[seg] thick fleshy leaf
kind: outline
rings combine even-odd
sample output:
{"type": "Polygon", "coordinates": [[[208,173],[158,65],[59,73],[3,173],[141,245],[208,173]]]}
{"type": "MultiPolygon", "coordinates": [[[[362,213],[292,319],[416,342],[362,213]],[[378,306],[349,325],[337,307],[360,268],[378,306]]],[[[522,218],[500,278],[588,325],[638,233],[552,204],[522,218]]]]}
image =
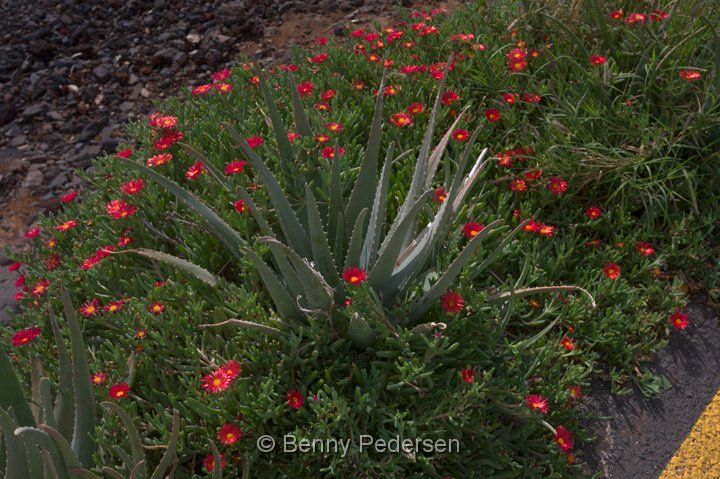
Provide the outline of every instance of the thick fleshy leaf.
{"type": "MultiPolygon", "coordinates": [[[[381,143],[381,135],[383,124],[383,109],[384,87],[388,70],[384,70],[378,91],[372,123],[366,151],[345,212],[345,216],[349,221],[345,227],[350,228],[354,225],[351,222],[353,218],[358,218],[362,210],[372,208],[373,196],[367,193],[375,190],[377,179],[377,174],[381,143]]],[[[350,233],[349,228],[347,233],[350,233]]]]}
{"type": "Polygon", "coordinates": [[[179,439],[180,429],[180,415],[178,411],[174,409],[173,414],[173,426],[169,442],[166,451],[157,466],[150,479],[163,479],[167,470],[172,464],[175,458],[179,439]]]}
{"type": "Polygon", "coordinates": [[[381,229],[386,220],[387,212],[387,197],[389,185],[390,171],[392,163],[393,146],[392,143],[388,149],[386,158],[375,193],[367,232],[361,253],[358,266],[368,271],[375,260],[380,242],[381,229]]]}
{"type": "Polygon", "coordinates": [[[363,235],[365,219],[369,210],[366,208],[361,211],[357,217],[348,248],[345,261],[345,268],[358,266],[363,242],[363,235]]]}
{"type": "Polygon", "coordinates": [[[423,297],[410,307],[410,313],[409,318],[411,322],[418,319],[440,299],[470,260],[473,254],[479,247],[484,238],[498,227],[503,224],[503,220],[499,219],[488,225],[469,242],[432,287],[427,291],[423,297]]]}
{"type": "Polygon", "coordinates": [[[27,400],[25,396],[14,368],[10,359],[2,348],[0,348],[0,385],[0,408],[7,410],[12,407],[16,417],[20,426],[35,426],[36,424],[27,400]]]}
{"type": "Polygon", "coordinates": [[[53,410],[53,403],[51,391],[51,387],[52,383],[49,378],[43,377],[40,381],[40,403],[42,411],[42,422],[57,430],[57,426],[53,410]]]}
{"type": "Polygon", "coordinates": [[[365,319],[360,317],[358,313],[354,313],[349,324],[347,333],[348,337],[357,348],[363,350],[373,345],[375,341],[375,336],[373,331],[365,319]]]}
{"type": "Polygon", "coordinates": [[[334,285],[338,284],[340,280],[338,274],[336,265],[331,252],[327,234],[323,227],[316,199],[309,186],[306,183],[305,188],[306,200],[308,212],[308,223],[314,262],[317,268],[322,274],[327,282],[334,285]]]}
{"type": "Polygon", "coordinates": [[[52,463],[53,467],[58,479],[70,479],[68,468],[58,447],[54,441],[50,437],[47,433],[39,429],[31,427],[21,427],[14,430],[15,435],[32,442],[39,448],[47,452],[52,463]]]}
{"type": "MultiPolygon", "coordinates": [[[[48,312],[57,350],[59,369],[59,378],[58,391],[55,400],[54,412],[53,413],[56,421],[57,429],[68,441],[72,440],[72,436],[74,425],[74,417],[75,411],[74,407],[75,397],[73,382],[72,362],[53,310],[49,307],[48,312]]],[[[46,421],[47,424],[54,428],[50,423],[46,421]]]]}
{"type": "Polygon", "coordinates": [[[0,428],[4,437],[4,445],[6,453],[6,468],[4,472],[6,478],[30,479],[30,473],[28,467],[28,462],[24,442],[14,434],[17,424],[6,409],[0,408],[0,428]]]}
{"type": "Polygon", "coordinates": [[[214,460],[214,465],[212,477],[214,479],[222,479],[222,460],[219,452],[215,444],[211,440],[210,445],[214,460]]]}
{"type": "MultiPolygon", "coordinates": [[[[71,446],[58,431],[44,424],[42,424],[37,427],[47,434],[57,447],[64,462],[66,468],[82,468],[80,460],[73,451],[71,446]]],[[[89,467],[93,467],[92,463],[89,467]]]]}
{"type": "MultiPolygon", "coordinates": [[[[80,462],[79,467],[90,468],[94,466],[93,457],[95,450],[95,394],[92,389],[91,376],[89,369],[84,339],[76,314],[69,295],[62,281],[60,287],[60,294],[64,309],[64,314],[67,321],[70,335],[75,401],[75,409],[74,428],[72,440],[72,448],[80,462]]],[[[46,431],[52,438],[55,432],[62,437],[58,431],[51,428],[53,433],[46,431]]]]}
{"type": "Polygon", "coordinates": [[[117,404],[105,401],[100,405],[116,414],[120,420],[127,433],[127,437],[130,447],[132,459],[136,467],[133,474],[136,479],[146,479],[147,475],[147,468],[145,464],[146,459],[139,433],[132,420],[125,410],[117,404]]]}
{"type": "Polygon", "coordinates": [[[274,208],[280,225],[288,245],[297,251],[302,257],[310,257],[310,249],[308,236],[291,205],[285,193],[272,172],[265,163],[254,151],[236,129],[224,122],[223,127],[250,160],[256,172],[263,181],[267,193],[274,208]]]}
{"type": "Polygon", "coordinates": [[[126,250],[114,254],[134,253],[155,260],[161,261],[186,272],[198,279],[213,287],[217,286],[218,282],[217,277],[205,269],[193,263],[178,257],[159,251],[142,248],[126,250]]]}
{"type": "MultiPolygon", "coordinates": [[[[264,75],[257,65],[255,69],[256,74],[260,81],[260,88],[266,103],[269,113],[272,129],[279,147],[281,169],[282,167],[284,174],[292,174],[293,169],[292,167],[295,156],[287,135],[287,130],[264,75]]],[[[292,176],[286,176],[287,181],[292,181],[292,176]]]]}
{"type": "Polygon", "coordinates": [[[313,133],[301,99],[294,80],[292,73],[288,73],[288,78],[292,103],[293,114],[297,131],[301,136],[312,137],[313,133]]]}

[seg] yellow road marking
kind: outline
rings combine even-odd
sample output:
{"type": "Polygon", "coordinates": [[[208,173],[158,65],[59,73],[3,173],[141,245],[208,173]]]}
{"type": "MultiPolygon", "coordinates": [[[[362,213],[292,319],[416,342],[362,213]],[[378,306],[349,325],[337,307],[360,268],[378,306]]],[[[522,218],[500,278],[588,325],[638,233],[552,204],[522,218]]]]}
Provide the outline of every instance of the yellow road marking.
{"type": "Polygon", "coordinates": [[[695,424],[693,428],[664,470],[659,479],[720,479],[720,391],[718,391],[695,424]]]}

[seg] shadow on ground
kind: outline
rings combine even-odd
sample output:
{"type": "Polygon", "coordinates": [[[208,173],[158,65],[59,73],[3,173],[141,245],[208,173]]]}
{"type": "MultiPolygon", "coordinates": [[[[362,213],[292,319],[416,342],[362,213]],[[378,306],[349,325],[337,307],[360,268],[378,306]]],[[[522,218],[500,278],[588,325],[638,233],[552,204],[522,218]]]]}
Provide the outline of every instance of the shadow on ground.
{"type": "Polygon", "coordinates": [[[612,417],[608,420],[598,419],[589,426],[597,433],[598,440],[584,449],[584,456],[590,471],[608,479],[657,479],[696,421],[720,387],[720,324],[715,310],[704,304],[692,304],[686,309],[692,324],[686,331],[673,331],[668,348],[659,353],[649,368],[654,372],[663,376],[672,384],[672,388],[661,392],[657,398],[649,399],[644,397],[637,386],[633,386],[631,394],[620,396],[611,395],[608,383],[593,383],[587,406],[591,412],[601,417],[612,417]]]}

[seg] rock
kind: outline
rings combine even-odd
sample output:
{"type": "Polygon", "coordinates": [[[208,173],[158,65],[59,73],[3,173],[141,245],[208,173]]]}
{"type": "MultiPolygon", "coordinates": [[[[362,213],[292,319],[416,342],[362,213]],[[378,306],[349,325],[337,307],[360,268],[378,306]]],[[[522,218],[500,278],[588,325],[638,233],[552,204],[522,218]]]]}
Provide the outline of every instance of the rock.
{"type": "Polygon", "coordinates": [[[55,121],[64,121],[64,118],[59,112],[55,111],[51,111],[46,114],[47,118],[48,118],[55,121]]]}
{"type": "Polygon", "coordinates": [[[31,192],[38,188],[42,185],[44,178],[43,172],[41,170],[42,166],[35,164],[31,165],[21,186],[21,190],[29,191],[31,192]]]}
{"type": "Polygon", "coordinates": [[[79,167],[86,168],[90,166],[92,162],[91,160],[98,156],[100,153],[101,149],[99,145],[89,145],[84,147],[72,158],[72,162],[79,167]]]}
{"type": "Polygon", "coordinates": [[[107,118],[102,118],[102,119],[89,123],[84,127],[81,133],[78,138],[79,142],[85,143],[91,140],[97,136],[107,124],[108,120],[107,118]]]}
{"type": "Polygon", "coordinates": [[[50,58],[54,55],[55,51],[54,45],[47,41],[42,39],[35,39],[30,42],[28,46],[28,51],[34,56],[39,59],[46,60],[50,58]]]}
{"type": "Polygon", "coordinates": [[[36,116],[44,114],[48,109],[48,105],[43,102],[41,103],[36,103],[25,108],[22,113],[23,118],[27,120],[32,118],[36,116]]]}
{"type": "Polygon", "coordinates": [[[27,139],[26,135],[20,135],[15,137],[7,143],[9,144],[7,145],[14,147],[18,147],[26,144],[27,143],[27,139]]]}
{"type": "Polygon", "coordinates": [[[93,68],[93,74],[97,80],[101,83],[106,83],[111,77],[111,73],[104,65],[100,65],[93,68]]]}
{"type": "Polygon", "coordinates": [[[22,135],[23,131],[17,124],[12,124],[5,132],[5,136],[9,138],[14,138],[18,136],[22,135]]]}
{"type": "Polygon", "coordinates": [[[17,108],[14,104],[11,103],[0,106],[0,127],[1,127],[11,122],[16,119],[17,113],[17,108]]]}
{"type": "Polygon", "coordinates": [[[157,68],[171,65],[179,52],[173,48],[166,48],[156,52],[152,57],[151,61],[153,66],[157,68]]]}

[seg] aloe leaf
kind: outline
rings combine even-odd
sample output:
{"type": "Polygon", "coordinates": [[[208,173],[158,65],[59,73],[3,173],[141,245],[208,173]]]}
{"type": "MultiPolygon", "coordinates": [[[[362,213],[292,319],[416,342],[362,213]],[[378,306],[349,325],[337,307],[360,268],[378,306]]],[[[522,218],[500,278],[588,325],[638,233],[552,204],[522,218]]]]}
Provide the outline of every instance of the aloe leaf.
{"type": "MultiPolygon", "coordinates": [[[[60,293],[70,333],[74,388],[75,394],[75,415],[74,430],[72,440],[72,449],[77,455],[81,463],[77,466],[89,468],[93,466],[93,455],[95,451],[95,398],[91,383],[85,345],[81,329],[69,295],[61,281],[60,293]]],[[[62,437],[62,435],[54,429],[50,429],[62,437]]],[[[48,432],[52,438],[53,433],[48,432]]]]}
{"type": "MultiPolygon", "coordinates": [[[[345,217],[349,219],[358,218],[363,209],[370,209],[373,201],[373,197],[367,193],[373,191],[376,186],[379,157],[381,142],[381,135],[383,124],[382,115],[384,96],[384,87],[388,70],[384,70],[378,91],[372,124],[364,159],[363,160],[348,203],[345,212],[345,217]]],[[[346,227],[350,228],[351,224],[349,222],[346,227]]]]}
{"type": "Polygon", "coordinates": [[[222,460],[219,452],[215,444],[211,440],[210,445],[214,460],[214,465],[212,477],[214,479],[222,479],[222,460]]]}
{"type": "Polygon", "coordinates": [[[275,135],[279,148],[281,165],[289,170],[289,166],[292,165],[294,158],[292,147],[287,136],[287,131],[276,104],[263,73],[257,65],[256,68],[256,74],[260,81],[260,88],[269,111],[270,119],[272,123],[272,129],[275,135]]]}
{"type": "Polygon", "coordinates": [[[4,443],[6,454],[6,468],[4,472],[6,478],[30,479],[26,451],[24,443],[14,435],[17,425],[15,421],[5,409],[0,408],[0,428],[4,434],[5,439],[4,443]]]}
{"type": "MultiPolygon", "coordinates": [[[[308,213],[308,222],[313,258],[318,269],[323,275],[328,282],[335,285],[339,283],[339,277],[337,272],[337,268],[333,259],[328,241],[328,237],[323,227],[318,208],[316,199],[309,186],[305,183],[305,190],[308,213]]],[[[335,161],[339,161],[337,155],[335,161]]]]}
{"type": "MultiPolygon", "coordinates": [[[[428,160],[428,168],[423,189],[429,188],[435,175],[441,159],[451,138],[453,133],[469,108],[469,106],[466,106],[457,117],[451,126],[446,132],[431,154],[428,160]]],[[[474,141],[468,141],[466,148],[474,143],[474,141]]]]}
{"type": "Polygon", "coordinates": [[[523,227],[527,224],[529,220],[525,220],[519,224],[516,228],[505,236],[497,247],[488,256],[485,260],[477,266],[473,267],[472,273],[470,275],[469,280],[473,280],[495,261],[499,256],[503,254],[505,248],[516,235],[523,230],[523,227]]]}
{"type": "Polygon", "coordinates": [[[122,158],[117,158],[124,164],[147,175],[173,194],[203,219],[208,225],[210,229],[228,248],[233,255],[240,259],[244,257],[240,250],[246,244],[238,232],[232,228],[211,208],[196,196],[186,190],[176,183],[153,170],[133,160],[122,158]]]}
{"type": "Polygon", "coordinates": [[[129,479],[138,479],[140,478],[142,473],[141,471],[146,469],[146,462],[147,461],[143,460],[139,462],[138,462],[133,469],[130,474],[129,479]]]}
{"type": "Polygon", "coordinates": [[[255,322],[232,318],[219,323],[202,324],[197,327],[203,328],[220,327],[228,324],[238,326],[244,329],[254,330],[279,339],[287,336],[284,332],[276,328],[255,322]]]}
{"type": "Polygon", "coordinates": [[[45,424],[42,424],[37,427],[47,434],[57,447],[64,462],[66,468],[82,468],[82,466],[79,459],[73,451],[71,446],[59,432],[45,424]]]}
{"type": "Polygon", "coordinates": [[[344,264],[345,242],[346,235],[345,237],[344,217],[342,211],[337,213],[336,227],[334,237],[334,256],[337,265],[344,264]]]}
{"type": "MultiPolygon", "coordinates": [[[[59,377],[58,392],[56,396],[54,409],[53,413],[58,427],[56,428],[66,439],[71,440],[74,426],[74,402],[73,377],[72,365],[68,351],[54,313],[52,309],[48,308],[49,316],[57,349],[58,362],[59,366],[59,377]]],[[[52,427],[50,423],[46,421],[52,427]]]]}
{"type": "Polygon", "coordinates": [[[360,267],[366,270],[370,269],[370,265],[374,262],[380,241],[381,228],[386,219],[387,210],[387,196],[389,184],[390,170],[393,147],[391,142],[375,193],[367,233],[361,253],[359,263],[360,267]]]}
{"type": "Polygon", "coordinates": [[[527,288],[497,294],[486,297],[486,301],[491,302],[503,302],[513,297],[523,297],[536,294],[557,293],[579,291],[583,293],[589,297],[593,309],[597,307],[594,297],[586,290],[578,286],[570,285],[563,285],[561,286],[551,286],[527,288]]]}
{"type": "MultiPolygon", "coordinates": [[[[251,249],[247,249],[246,253],[256,266],[260,275],[264,285],[267,289],[281,317],[297,321],[302,320],[304,316],[293,299],[288,292],[287,288],[278,278],[269,266],[251,249]]],[[[287,276],[284,278],[286,282],[295,281],[302,284],[295,275],[288,263],[287,276]]],[[[287,258],[283,258],[283,261],[287,262],[287,258]]]]}
{"type": "Polygon", "coordinates": [[[260,237],[256,241],[268,244],[272,248],[282,251],[289,259],[296,273],[304,285],[305,293],[305,298],[311,310],[318,310],[329,313],[332,305],[333,292],[332,288],[318,271],[310,264],[309,260],[302,258],[293,250],[274,238],[268,237],[260,237]]]}
{"type": "MultiPolygon", "coordinates": [[[[101,479],[96,474],[86,469],[82,468],[69,468],[69,471],[72,475],[81,479],[101,479]]],[[[132,479],[132,476],[129,477],[132,479]]]]}
{"type": "Polygon", "coordinates": [[[292,73],[288,75],[294,118],[296,127],[299,134],[303,136],[310,137],[313,135],[312,130],[296,85],[292,73]]]}
{"type": "Polygon", "coordinates": [[[39,429],[31,427],[21,427],[14,430],[14,434],[23,438],[23,439],[31,441],[41,449],[47,452],[58,479],[70,479],[67,467],[60,451],[56,444],[47,433],[39,429]]]}
{"type": "Polygon", "coordinates": [[[177,410],[173,410],[173,425],[169,442],[166,451],[157,466],[150,479],[164,479],[166,470],[171,466],[176,454],[180,431],[180,414],[177,410]]]}
{"type": "Polygon", "coordinates": [[[416,217],[425,205],[433,192],[429,189],[418,199],[408,213],[400,220],[397,219],[385,239],[380,254],[374,264],[368,276],[368,284],[376,289],[382,289],[385,294],[389,294],[389,290],[385,288],[388,280],[391,276],[394,269],[397,258],[401,250],[403,241],[406,234],[415,224],[416,217]]]}
{"type": "Polygon", "coordinates": [[[341,168],[342,160],[337,153],[335,159],[331,164],[330,191],[328,214],[327,220],[328,230],[328,237],[335,240],[334,247],[336,254],[336,260],[340,265],[341,259],[336,252],[341,251],[345,248],[343,243],[345,236],[345,232],[341,224],[344,211],[343,187],[341,177],[341,168]],[[341,240],[339,245],[337,239],[341,240]]]}
{"type": "Polygon", "coordinates": [[[41,358],[36,356],[31,359],[31,409],[34,418],[37,423],[40,423],[42,419],[42,414],[40,392],[40,380],[44,375],[42,362],[41,358]]]}
{"type": "Polygon", "coordinates": [[[526,349],[539,340],[549,332],[557,323],[560,318],[558,317],[541,331],[532,337],[514,344],[510,346],[515,352],[520,352],[526,349]]]}
{"type": "Polygon", "coordinates": [[[454,215],[460,209],[467,195],[477,179],[484,170],[489,160],[484,160],[487,153],[487,147],[480,154],[473,167],[464,180],[457,194],[452,201],[452,210],[454,215]]]}
{"type": "Polygon", "coordinates": [[[180,148],[193,157],[197,161],[201,162],[215,179],[219,183],[229,192],[233,193],[233,185],[228,181],[227,177],[220,172],[207,158],[206,156],[189,145],[181,142],[177,144],[181,147],[180,148]]]}
{"type": "Polygon", "coordinates": [[[145,479],[147,476],[147,469],[145,465],[146,458],[138,431],[129,415],[118,405],[107,401],[100,404],[105,408],[115,413],[118,417],[126,430],[133,461],[136,465],[136,469],[132,474],[138,479],[145,479]],[[138,467],[141,463],[144,465],[138,467]]]}
{"type": "Polygon", "coordinates": [[[410,307],[410,313],[409,317],[410,321],[415,321],[419,318],[439,300],[469,261],[485,237],[498,227],[503,224],[504,220],[498,219],[487,226],[471,240],[467,244],[434,285],[429,289],[423,297],[410,307]]]}
{"type": "Polygon", "coordinates": [[[218,281],[214,275],[205,269],[189,261],[160,251],[142,248],[126,250],[115,254],[135,253],[145,257],[163,262],[187,272],[198,279],[213,287],[217,286],[218,281]]]}
{"type": "Polygon", "coordinates": [[[134,464],[130,455],[118,445],[112,446],[112,451],[115,455],[119,457],[123,464],[126,470],[131,471],[134,466],[134,464]]]}
{"type": "Polygon", "coordinates": [[[401,217],[409,210],[419,194],[422,187],[426,184],[429,168],[429,159],[433,136],[435,127],[441,106],[441,102],[444,92],[449,70],[453,57],[452,53],[446,64],[445,68],[433,109],[430,114],[428,125],[421,146],[416,163],[408,193],[399,214],[401,217]]]}
{"type": "Polygon", "coordinates": [[[361,318],[358,313],[354,313],[349,324],[347,334],[348,337],[356,347],[363,350],[373,345],[375,341],[375,335],[372,329],[364,318],[361,318]]]}
{"type": "Polygon", "coordinates": [[[277,217],[284,234],[287,243],[302,256],[310,257],[310,250],[308,237],[282,188],[271,171],[263,161],[246,142],[236,129],[224,122],[223,127],[247,156],[263,182],[272,204],[276,211],[277,217]]]}
{"type": "Polygon", "coordinates": [[[368,208],[364,208],[359,214],[356,219],[355,224],[349,244],[345,261],[345,268],[356,266],[359,264],[361,250],[363,242],[362,243],[365,218],[368,212],[368,208]]]}
{"type": "Polygon", "coordinates": [[[3,349],[0,349],[0,385],[0,408],[8,410],[12,407],[16,417],[20,426],[35,426],[36,423],[34,419],[28,402],[25,396],[11,361],[3,349]]]}
{"type": "Polygon", "coordinates": [[[106,466],[102,468],[102,472],[108,476],[114,479],[126,479],[119,472],[112,468],[106,466]]]}
{"type": "Polygon", "coordinates": [[[53,411],[53,404],[51,392],[51,382],[49,378],[43,377],[40,381],[39,388],[40,386],[40,403],[43,414],[42,422],[57,430],[57,425],[53,411]]]}

